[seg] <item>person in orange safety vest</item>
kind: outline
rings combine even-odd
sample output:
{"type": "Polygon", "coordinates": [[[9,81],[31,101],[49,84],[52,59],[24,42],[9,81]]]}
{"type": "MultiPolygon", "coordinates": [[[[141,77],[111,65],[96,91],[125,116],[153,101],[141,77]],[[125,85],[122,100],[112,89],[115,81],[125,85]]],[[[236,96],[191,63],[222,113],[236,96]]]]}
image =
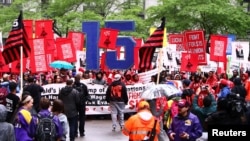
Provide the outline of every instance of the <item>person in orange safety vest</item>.
{"type": "Polygon", "coordinates": [[[150,111],[150,107],[148,102],[143,100],[139,102],[137,107],[138,111],[135,115],[133,115],[126,121],[123,129],[122,132],[124,135],[129,136],[129,141],[149,141],[150,136],[151,134],[151,130],[153,129],[155,121],[156,121],[156,127],[155,125],[156,133],[153,141],[158,141],[158,136],[160,132],[160,128],[159,121],[155,119],[155,118],[150,111]]]}

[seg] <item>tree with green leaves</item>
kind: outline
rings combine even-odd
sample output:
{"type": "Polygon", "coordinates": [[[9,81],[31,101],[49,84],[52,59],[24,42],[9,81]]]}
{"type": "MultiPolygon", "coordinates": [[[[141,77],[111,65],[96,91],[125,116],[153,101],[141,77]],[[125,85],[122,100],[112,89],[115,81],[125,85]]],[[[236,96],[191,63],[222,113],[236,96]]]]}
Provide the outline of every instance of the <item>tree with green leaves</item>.
{"type": "Polygon", "coordinates": [[[148,35],[148,28],[153,25],[142,18],[141,18],[144,11],[143,6],[143,0],[129,0],[125,1],[115,0],[77,0],[71,1],[53,0],[15,0],[11,5],[7,6],[1,6],[0,13],[1,18],[0,21],[0,29],[4,32],[6,36],[10,30],[13,21],[17,16],[20,10],[22,9],[24,14],[24,19],[31,19],[35,20],[42,19],[51,19],[55,20],[60,31],[65,35],[66,35],[68,31],[81,31],[83,21],[100,21],[101,27],[104,27],[104,20],[134,20],[136,24],[136,28],[134,32],[120,33],[123,35],[138,37],[142,37],[145,39],[148,35]]]}
{"type": "Polygon", "coordinates": [[[152,21],[161,17],[165,16],[167,20],[167,28],[169,33],[179,33],[185,30],[201,29],[205,30],[206,35],[215,34],[236,34],[238,38],[245,38],[248,30],[249,30],[250,21],[250,17],[249,12],[246,11],[246,7],[242,6],[242,0],[190,0],[186,1],[180,0],[160,0],[163,5],[156,6],[148,9],[147,13],[152,21]]]}

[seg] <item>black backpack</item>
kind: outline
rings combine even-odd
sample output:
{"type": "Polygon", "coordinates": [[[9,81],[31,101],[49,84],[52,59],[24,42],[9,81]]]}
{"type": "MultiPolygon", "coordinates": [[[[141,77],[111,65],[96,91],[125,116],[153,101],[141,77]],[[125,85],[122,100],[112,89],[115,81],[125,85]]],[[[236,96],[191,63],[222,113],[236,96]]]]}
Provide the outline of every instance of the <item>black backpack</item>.
{"type": "Polygon", "coordinates": [[[56,141],[56,128],[55,124],[53,120],[53,116],[52,114],[46,117],[42,117],[39,113],[37,116],[38,116],[38,123],[36,131],[36,137],[35,135],[36,141],[56,141]]]}

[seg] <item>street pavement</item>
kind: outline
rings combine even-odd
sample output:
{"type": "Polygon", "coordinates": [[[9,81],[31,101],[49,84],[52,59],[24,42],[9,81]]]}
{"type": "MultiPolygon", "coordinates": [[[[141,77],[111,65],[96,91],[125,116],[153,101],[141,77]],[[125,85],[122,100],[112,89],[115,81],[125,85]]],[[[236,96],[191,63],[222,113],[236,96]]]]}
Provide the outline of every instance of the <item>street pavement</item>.
{"type": "MultiPolygon", "coordinates": [[[[116,131],[112,131],[112,122],[110,118],[110,115],[106,115],[104,116],[97,116],[91,117],[86,119],[85,126],[85,136],[83,137],[78,137],[74,140],[77,141],[128,141],[129,138],[127,136],[123,135],[119,128],[116,129],[116,131]]],[[[207,141],[208,137],[208,136],[207,132],[203,132],[203,136],[195,141],[207,141]]],[[[168,137],[166,136],[165,141],[169,141],[168,137]]],[[[124,118],[127,119],[127,117],[124,118]]],[[[116,126],[119,127],[119,125],[116,126]]],[[[88,115],[87,117],[89,117],[88,115]]]]}
{"type": "MultiPolygon", "coordinates": [[[[83,137],[79,137],[74,141],[128,141],[128,137],[122,134],[122,133],[120,130],[120,128],[116,129],[116,132],[112,131],[112,121],[109,119],[87,119],[85,123],[85,136],[83,137]]],[[[117,127],[119,127],[118,125],[117,127]]]]}

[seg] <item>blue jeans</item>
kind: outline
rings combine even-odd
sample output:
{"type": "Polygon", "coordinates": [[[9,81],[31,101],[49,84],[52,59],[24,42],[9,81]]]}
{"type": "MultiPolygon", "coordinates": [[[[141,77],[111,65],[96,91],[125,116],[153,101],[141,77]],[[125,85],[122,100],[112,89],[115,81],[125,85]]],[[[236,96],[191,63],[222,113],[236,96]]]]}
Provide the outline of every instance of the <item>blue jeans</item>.
{"type": "Polygon", "coordinates": [[[77,116],[69,118],[68,117],[69,129],[69,133],[70,141],[74,141],[75,139],[75,131],[77,126],[77,122],[78,120],[77,116]]]}

